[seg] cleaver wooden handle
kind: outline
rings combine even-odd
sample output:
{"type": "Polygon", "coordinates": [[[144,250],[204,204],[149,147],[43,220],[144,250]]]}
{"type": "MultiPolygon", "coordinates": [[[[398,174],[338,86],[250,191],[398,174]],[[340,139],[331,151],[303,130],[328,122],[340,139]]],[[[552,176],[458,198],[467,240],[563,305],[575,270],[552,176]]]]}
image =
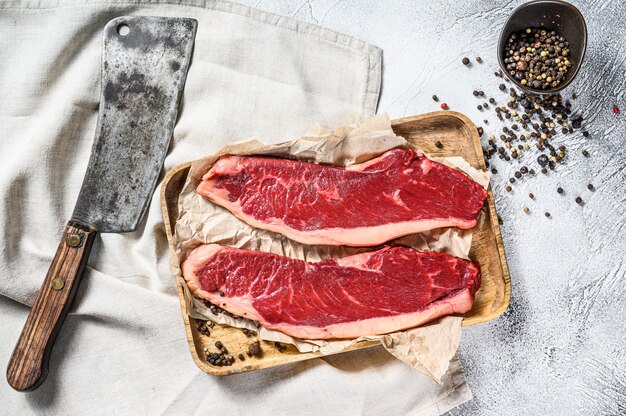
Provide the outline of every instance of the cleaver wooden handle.
{"type": "Polygon", "coordinates": [[[18,391],[30,391],[36,389],[44,380],[47,374],[50,354],[54,343],[75,296],[96,235],[96,230],[91,226],[72,219],[65,228],[62,238],[47,274],[35,300],[9,362],[7,369],[7,379],[9,384],[18,391]]]}

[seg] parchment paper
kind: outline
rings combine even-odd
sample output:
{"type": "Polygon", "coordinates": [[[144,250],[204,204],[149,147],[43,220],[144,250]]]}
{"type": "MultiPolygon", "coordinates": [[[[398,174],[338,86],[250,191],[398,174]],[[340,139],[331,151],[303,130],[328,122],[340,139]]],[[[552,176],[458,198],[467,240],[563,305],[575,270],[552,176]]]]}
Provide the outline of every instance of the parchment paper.
{"type": "MultiPolygon", "coordinates": [[[[341,257],[375,249],[370,247],[363,248],[304,245],[288,239],[280,234],[251,227],[231,214],[226,209],[214,204],[197,194],[195,190],[203,175],[222,155],[268,155],[341,166],[364,162],[393,148],[415,148],[404,139],[393,133],[389,118],[385,115],[377,115],[354,125],[332,131],[317,125],[304,136],[295,140],[274,145],[266,145],[254,140],[225,147],[218,153],[193,162],[191,169],[179,198],[179,217],[176,223],[174,237],[175,246],[170,265],[174,275],[184,288],[185,298],[190,316],[257,331],[261,339],[293,344],[302,352],[319,351],[324,354],[336,353],[361,340],[379,340],[388,352],[439,382],[447,370],[449,362],[457,350],[460,339],[462,318],[454,316],[443,317],[425,326],[385,335],[374,335],[351,340],[302,340],[262,327],[257,322],[246,319],[234,319],[224,314],[213,315],[201,300],[191,295],[178,267],[194,247],[209,242],[250,250],[258,250],[310,261],[331,257],[341,257]]],[[[472,231],[448,228],[401,237],[387,244],[400,244],[418,249],[444,252],[467,259],[472,239],[472,231]]],[[[460,157],[431,158],[467,173],[473,180],[487,188],[490,174],[475,169],[460,157]]]]}

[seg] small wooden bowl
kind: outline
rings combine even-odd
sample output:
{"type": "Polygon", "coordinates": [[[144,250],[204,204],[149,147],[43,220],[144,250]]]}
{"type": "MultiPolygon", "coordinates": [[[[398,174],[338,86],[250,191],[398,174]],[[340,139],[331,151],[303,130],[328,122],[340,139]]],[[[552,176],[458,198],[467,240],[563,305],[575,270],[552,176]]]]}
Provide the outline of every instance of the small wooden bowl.
{"type": "Polygon", "coordinates": [[[548,94],[560,91],[567,87],[576,76],[582,64],[586,49],[587,39],[587,27],[582,14],[574,5],[561,0],[535,0],[521,5],[513,11],[501,31],[498,46],[498,59],[501,69],[508,78],[522,90],[536,94],[548,94]],[[504,61],[507,42],[511,34],[522,31],[529,27],[539,27],[554,31],[563,36],[569,42],[571,67],[567,73],[565,80],[557,87],[549,89],[536,89],[522,84],[508,73],[504,61]]]}

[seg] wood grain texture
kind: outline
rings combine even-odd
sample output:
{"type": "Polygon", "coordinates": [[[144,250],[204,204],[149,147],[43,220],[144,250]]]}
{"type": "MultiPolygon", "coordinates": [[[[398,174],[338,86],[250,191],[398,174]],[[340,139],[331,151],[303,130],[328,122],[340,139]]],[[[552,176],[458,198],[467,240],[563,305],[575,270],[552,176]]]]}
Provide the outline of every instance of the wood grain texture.
{"type": "MultiPolygon", "coordinates": [[[[187,338],[193,360],[205,373],[218,376],[239,373],[301,361],[322,356],[318,353],[299,353],[294,346],[288,344],[285,351],[279,352],[272,342],[260,341],[263,352],[261,357],[247,357],[246,352],[250,343],[256,341],[257,337],[248,337],[239,329],[216,324],[210,331],[209,337],[197,331],[197,320],[189,317],[184,299],[182,285],[177,286],[187,338]],[[234,357],[243,352],[246,361],[236,360],[232,366],[220,367],[210,365],[205,358],[205,351],[219,353],[214,344],[219,339],[234,357]]],[[[492,320],[504,312],[509,305],[510,293],[510,279],[492,192],[489,188],[482,221],[474,230],[470,258],[481,262],[482,282],[472,309],[464,315],[463,325],[471,325],[492,320]]],[[[475,168],[486,169],[479,137],[475,126],[465,115],[450,111],[439,111],[392,121],[392,127],[395,133],[405,138],[414,145],[434,156],[462,156],[475,168]],[[443,144],[442,149],[435,146],[437,140],[443,144]]],[[[172,251],[175,221],[178,216],[177,199],[186,179],[191,163],[186,163],[173,169],[167,174],[161,189],[161,201],[168,242],[172,251]]],[[[354,345],[345,351],[381,345],[377,342],[364,341],[354,345]]]]}
{"type": "Polygon", "coordinates": [[[53,260],[35,300],[9,362],[7,369],[7,380],[12,387],[19,391],[30,391],[36,389],[47,377],[49,357],[55,340],[72,303],[79,285],[96,233],[95,229],[88,225],[75,221],[70,221],[64,230],[61,240],[53,260]]]}

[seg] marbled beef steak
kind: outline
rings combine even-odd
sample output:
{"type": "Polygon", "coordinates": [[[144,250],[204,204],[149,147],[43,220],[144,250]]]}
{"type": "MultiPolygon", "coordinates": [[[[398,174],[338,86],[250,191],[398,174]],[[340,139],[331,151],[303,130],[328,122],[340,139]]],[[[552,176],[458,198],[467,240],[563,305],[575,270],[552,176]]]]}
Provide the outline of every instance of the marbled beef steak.
{"type": "Polygon", "coordinates": [[[223,157],[206,173],[197,189],[199,194],[224,207],[251,226],[280,233],[296,241],[306,244],[363,246],[378,245],[400,236],[442,227],[473,228],[487,194],[485,189],[461,172],[431,160],[410,150],[395,149],[367,162],[343,168],[277,158],[234,156],[223,157]]]}
{"type": "Polygon", "coordinates": [[[475,294],[480,285],[480,268],[478,263],[441,253],[420,251],[403,247],[386,248],[339,259],[328,259],[314,263],[258,251],[248,251],[207,243],[194,249],[182,266],[183,275],[192,293],[221,307],[231,313],[258,321],[267,328],[278,330],[295,337],[307,339],[354,338],[364,335],[384,334],[421,325],[444,315],[465,313],[471,309],[475,294]]]}

